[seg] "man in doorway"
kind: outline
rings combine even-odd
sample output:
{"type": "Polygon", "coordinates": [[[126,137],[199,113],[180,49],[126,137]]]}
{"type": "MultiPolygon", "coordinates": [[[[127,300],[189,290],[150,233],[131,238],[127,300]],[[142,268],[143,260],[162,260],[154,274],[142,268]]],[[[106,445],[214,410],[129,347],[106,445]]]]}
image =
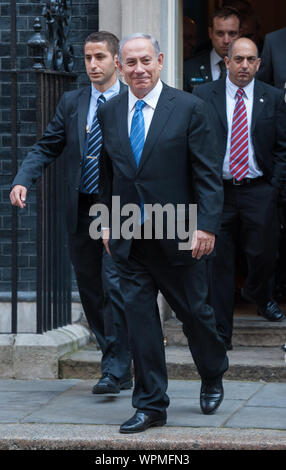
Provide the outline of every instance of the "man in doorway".
{"type": "Polygon", "coordinates": [[[240,23],[240,19],[239,14],[236,9],[229,7],[223,7],[213,13],[209,30],[209,37],[211,41],[212,49],[202,51],[184,63],[184,90],[192,92],[193,88],[200,84],[216,80],[220,78],[224,78],[226,74],[224,59],[228,52],[228,49],[233,40],[239,37],[240,23]]]}
{"type": "Polygon", "coordinates": [[[240,16],[240,36],[248,38],[252,40],[257,46],[260,53],[262,49],[263,41],[261,35],[261,27],[259,19],[251,3],[247,0],[224,0],[222,5],[234,8],[237,10],[240,16]]]}
{"type": "MultiPolygon", "coordinates": [[[[214,136],[208,122],[205,103],[191,95],[163,84],[160,79],[160,73],[163,67],[163,55],[156,40],[148,35],[137,33],[121,41],[119,51],[119,68],[129,86],[128,92],[116,97],[100,110],[99,119],[103,129],[104,143],[101,202],[112,208],[112,196],[120,196],[121,228],[124,222],[122,207],[132,203],[141,208],[144,204],[173,205],[177,217],[177,205],[181,204],[188,210],[190,204],[194,203],[198,205],[197,241],[193,243],[193,250],[178,250],[178,239],[169,239],[166,235],[166,223],[162,222],[163,239],[153,239],[115,238],[105,229],[103,236],[107,250],[112,253],[120,274],[120,283],[126,306],[125,310],[135,372],[135,385],[132,404],[136,411],[135,415],[121,426],[120,433],[135,433],[143,431],[152,426],[163,426],[166,422],[166,409],[169,403],[167,393],[167,375],[161,322],[157,310],[158,289],[182,322],[194,360],[202,380],[200,403],[203,413],[213,413],[221,404],[223,397],[222,377],[228,366],[225,347],[216,330],[214,312],[206,303],[207,293],[207,273],[205,256],[212,252],[221,214],[222,204],[222,184],[218,162],[212,158],[216,151],[213,145],[214,136]]],[[[137,223],[143,234],[146,221],[140,226],[138,216],[137,223]]]]}
{"type": "Polygon", "coordinates": [[[274,271],[277,251],[278,232],[277,221],[277,194],[283,183],[282,177],[286,170],[286,106],[282,92],[254,78],[260,64],[257,47],[254,42],[246,38],[241,38],[234,41],[225,60],[228,73],[227,79],[203,85],[195,90],[195,94],[205,100],[208,104],[209,113],[219,146],[224,187],[224,206],[221,226],[216,245],[216,255],[211,262],[211,280],[209,300],[215,311],[218,329],[225,342],[227,349],[231,349],[234,301],[235,254],[239,241],[247,259],[248,271],[242,295],[258,306],[258,314],[270,321],[281,321],[285,316],[272,296],[272,276],[274,271]]]}
{"type": "Polygon", "coordinates": [[[124,90],[125,86],[117,79],[117,65],[118,39],[112,33],[101,31],[88,36],[84,45],[84,54],[86,71],[91,83],[90,85],[64,94],[59,103],[54,117],[42,137],[31,149],[21,166],[13,182],[13,188],[10,195],[11,203],[23,209],[26,205],[27,191],[30,187],[41,175],[46,166],[59,157],[64,159],[66,166],[65,175],[61,175],[64,187],[68,192],[66,210],[67,227],[69,235],[71,257],[77,280],[80,297],[88,323],[98,342],[103,353],[101,362],[102,376],[93,389],[93,393],[119,393],[121,389],[131,388],[130,366],[131,360],[126,327],[123,302],[116,268],[111,257],[106,254],[101,240],[92,240],[89,235],[89,226],[93,219],[89,214],[90,207],[98,200],[99,162],[102,138],[97,118],[97,111],[103,103],[124,90]]]}

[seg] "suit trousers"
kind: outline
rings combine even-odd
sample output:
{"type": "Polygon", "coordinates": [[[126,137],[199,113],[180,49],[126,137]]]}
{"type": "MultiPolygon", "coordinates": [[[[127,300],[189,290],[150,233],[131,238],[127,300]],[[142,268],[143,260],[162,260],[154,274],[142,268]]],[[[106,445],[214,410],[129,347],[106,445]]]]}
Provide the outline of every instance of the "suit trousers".
{"type": "Polygon", "coordinates": [[[163,340],[162,327],[157,307],[157,298],[159,289],[182,323],[194,361],[203,380],[210,382],[217,379],[228,369],[228,363],[224,343],[217,334],[214,313],[212,308],[206,304],[207,292],[207,273],[205,260],[200,260],[191,265],[172,266],[161,253],[159,241],[155,240],[133,240],[129,259],[118,264],[121,288],[124,297],[130,344],[133,358],[135,375],[135,384],[132,402],[133,407],[145,411],[164,411],[169,404],[169,398],[166,392],[167,388],[167,373],[163,340]]]}
{"type": "Polygon", "coordinates": [[[89,236],[89,226],[93,219],[89,214],[91,204],[89,196],[80,195],[79,199],[78,222],[77,232],[70,235],[70,247],[71,257],[77,281],[81,301],[89,325],[97,340],[102,352],[101,368],[103,373],[110,373],[122,381],[130,379],[131,355],[129,346],[123,299],[120,290],[118,273],[115,264],[104,248],[101,239],[95,240],[89,236]]]}
{"type": "Polygon", "coordinates": [[[266,182],[262,181],[256,183],[239,186],[225,185],[224,206],[220,232],[216,241],[216,255],[210,262],[210,279],[209,302],[215,310],[218,332],[230,343],[232,334],[235,291],[235,273],[236,257],[238,246],[245,254],[247,265],[247,275],[244,285],[245,292],[260,306],[264,305],[272,298],[273,284],[272,277],[274,272],[277,255],[278,237],[277,189],[266,182]]]}

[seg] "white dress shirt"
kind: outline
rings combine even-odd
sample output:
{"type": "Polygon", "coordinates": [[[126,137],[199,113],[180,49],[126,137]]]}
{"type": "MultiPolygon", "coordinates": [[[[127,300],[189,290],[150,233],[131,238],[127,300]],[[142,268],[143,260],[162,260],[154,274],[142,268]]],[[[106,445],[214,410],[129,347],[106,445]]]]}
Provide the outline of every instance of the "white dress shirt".
{"type": "Polygon", "coordinates": [[[210,64],[212,76],[212,80],[214,81],[219,79],[221,73],[221,69],[219,65],[219,62],[223,60],[221,56],[215,51],[214,47],[210,53],[210,64]]]}
{"type": "MultiPolygon", "coordinates": [[[[157,83],[153,89],[142,99],[146,104],[142,110],[144,119],[145,129],[145,140],[153,117],[153,115],[163,87],[162,81],[159,79],[157,83]]],[[[128,114],[128,135],[130,136],[132,118],[134,114],[136,102],[140,99],[132,93],[129,86],[128,114]]]]}
{"type": "Polygon", "coordinates": [[[91,95],[89,109],[87,117],[87,125],[91,128],[95,112],[96,111],[98,106],[97,101],[99,97],[99,96],[103,95],[107,101],[113,97],[114,96],[118,95],[120,90],[120,83],[118,79],[117,79],[114,85],[104,92],[103,93],[99,91],[91,84],[91,95]]]}
{"type": "MultiPolygon", "coordinates": [[[[248,150],[249,170],[246,177],[251,178],[255,178],[263,175],[263,174],[258,165],[256,160],[252,141],[251,132],[252,115],[254,91],[254,78],[247,86],[243,87],[245,94],[243,98],[246,108],[248,124],[248,150]]],[[[223,169],[223,179],[232,179],[233,177],[230,172],[229,165],[230,152],[231,136],[232,122],[235,104],[236,104],[236,93],[239,87],[232,83],[227,75],[226,82],[226,104],[227,116],[228,132],[226,153],[224,158],[223,169]]]]}

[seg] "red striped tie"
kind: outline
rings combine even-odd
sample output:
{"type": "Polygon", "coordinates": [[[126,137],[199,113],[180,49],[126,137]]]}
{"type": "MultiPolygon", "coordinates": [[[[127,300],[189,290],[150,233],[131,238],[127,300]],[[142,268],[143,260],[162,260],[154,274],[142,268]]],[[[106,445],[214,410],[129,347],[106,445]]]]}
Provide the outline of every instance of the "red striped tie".
{"type": "Polygon", "coordinates": [[[230,160],[230,172],[237,181],[241,180],[247,175],[249,167],[248,154],[248,127],[246,107],[243,98],[244,90],[240,88],[236,92],[237,100],[234,110],[232,125],[231,139],[230,160]]]}

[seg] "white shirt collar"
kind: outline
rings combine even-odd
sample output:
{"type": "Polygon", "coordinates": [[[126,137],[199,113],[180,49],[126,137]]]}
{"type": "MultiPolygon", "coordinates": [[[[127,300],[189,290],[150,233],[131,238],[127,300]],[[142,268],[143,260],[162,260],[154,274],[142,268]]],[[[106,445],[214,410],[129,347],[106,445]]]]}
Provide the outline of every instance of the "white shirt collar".
{"type": "Polygon", "coordinates": [[[92,91],[92,96],[97,100],[99,96],[103,94],[107,102],[113,96],[118,94],[120,89],[120,83],[118,79],[117,79],[113,86],[104,92],[103,93],[99,91],[91,83],[92,91]]]}
{"type": "MultiPolygon", "coordinates": [[[[163,87],[162,80],[161,82],[160,78],[155,86],[143,99],[147,105],[148,105],[154,109],[155,109],[161,93],[163,87]]],[[[129,112],[131,112],[139,98],[135,96],[132,92],[129,86],[129,112]]]]}
{"type": "Polygon", "coordinates": [[[222,60],[224,59],[219,55],[215,49],[214,47],[211,52],[212,61],[213,60],[215,65],[216,65],[222,60]]]}
{"type": "Polygon", "coordinates": [[[218,54],[214,48],[213,48],[210,54],[210,60],[212,65],[214,66],[220,64],[218,63],[224,59],[218,54]]]}
{"type": "MultiPolygon", "coordinates": [[[[239,87],[232,82],[231,81],[229,78],[229,76],[227,76],[226,81],[226,89],[228,94],[234,99],[236,95],[237,91],[240,87],[239,87]]],[[[244,87],[241,88],[243,88],[245,93],[245,97],[250,100],[253,96],[254,90],[254,85],[255,79],[253,79],[249,84],[244,87]]]]}

